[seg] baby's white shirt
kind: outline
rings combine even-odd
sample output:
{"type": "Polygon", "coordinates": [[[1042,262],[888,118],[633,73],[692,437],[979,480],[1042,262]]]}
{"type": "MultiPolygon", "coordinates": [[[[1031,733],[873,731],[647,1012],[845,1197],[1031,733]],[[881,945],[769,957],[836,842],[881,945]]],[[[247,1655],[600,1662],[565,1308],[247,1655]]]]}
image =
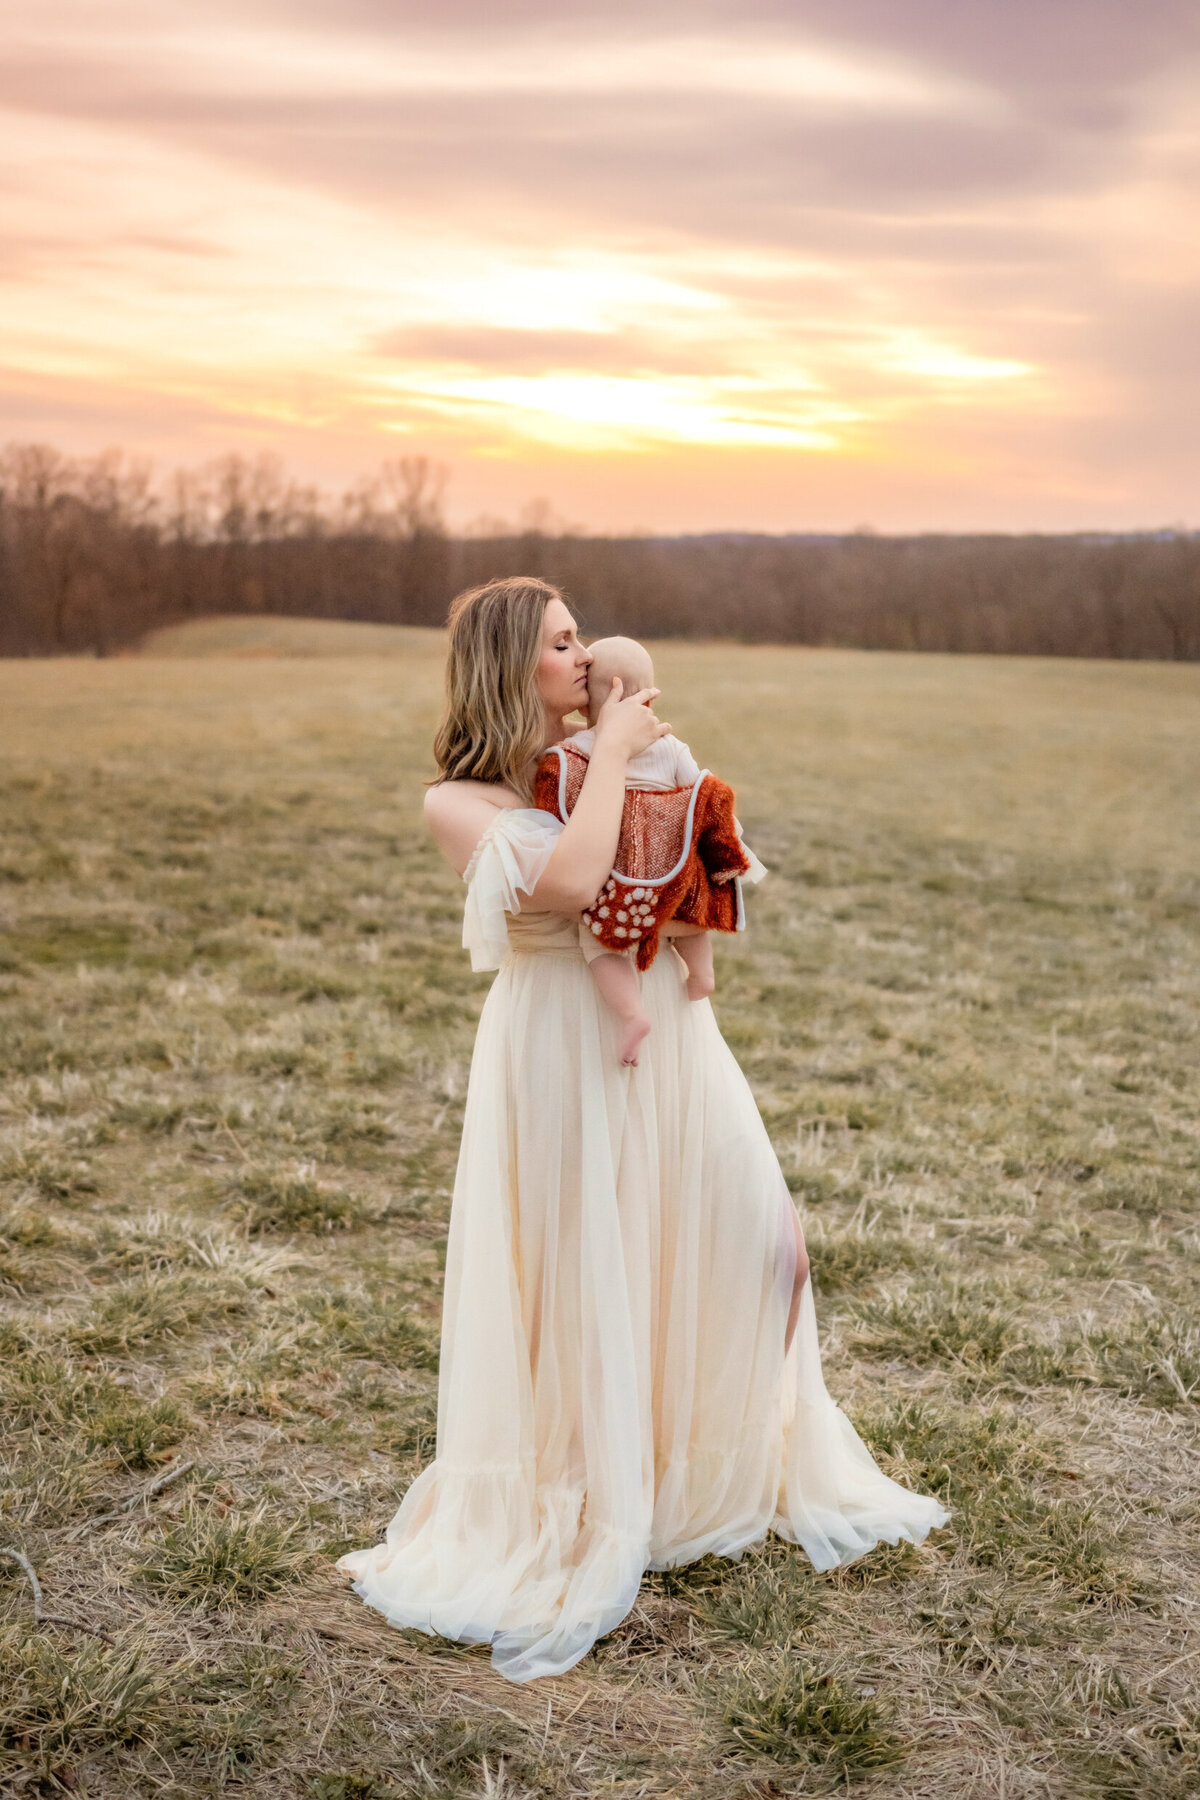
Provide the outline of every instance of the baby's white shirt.
{"type": "MultiPolygon", "coordinates": [[[[666,734],[627,762],[625,787],[656,791],[694,784],[701,772],[687,745],[672,734],[666,734]]],[[[595,730],[588,727],[566,740],[573,747],[589,757],[595,744],[595,730]]]]}

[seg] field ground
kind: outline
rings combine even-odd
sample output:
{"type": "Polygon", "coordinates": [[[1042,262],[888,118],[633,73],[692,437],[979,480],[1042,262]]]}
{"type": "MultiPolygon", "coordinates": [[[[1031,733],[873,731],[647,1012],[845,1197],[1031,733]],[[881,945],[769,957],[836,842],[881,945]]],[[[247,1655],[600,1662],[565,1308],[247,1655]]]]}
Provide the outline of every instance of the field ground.
{"type": "Polygon", "coordinates": [[[160,638],[155,656],[0,666],[4,835],[0,859],[5,1085],[0,1123],[0,1545],[25,1556],[43,1585],[41,1625],[20,1563],[0,1558],[0,1792],[93,1796],[258,1794],[279,1800],[618,1795],[760,1800],[852,1785],[867,1800],[1193,1799],[1200,1791],[1198,1188],[1200,1184],[1200,816],[1195,805],[1200,668],[662,645],[662,714],[736,787],[745,830],[770,868],[744,938],[718,946],[718,1016],[755,1089],[809,1232],[827,1381],[880,1459],[902,1479],[945,1495],[955,1517],[920,1550],[883,1548],[831,1577],[774,1539],[743,1558],[647,1578],[635,1613],[567,1677],[518,1689],[492,1674],[486,1652],[390,1630],[346,1590],[332,1558],[376,1537],[431,1448],[442,1254],[468,1057],[485,978],[470,975],[459,947],[461,888],[422,835],[416,815],[440,687],[441,636],[239,620],[160,638]]]}
{"type": "Polygon", "coordinates": [[[148,634],[134,650],[122,654],[174,659],[188,657],[317,657],[404,656],[419,652],[438,634],[422,629],[356,622],[298,618],[285,620],[259,615],[209,617],[159,628],[148,634]]]}

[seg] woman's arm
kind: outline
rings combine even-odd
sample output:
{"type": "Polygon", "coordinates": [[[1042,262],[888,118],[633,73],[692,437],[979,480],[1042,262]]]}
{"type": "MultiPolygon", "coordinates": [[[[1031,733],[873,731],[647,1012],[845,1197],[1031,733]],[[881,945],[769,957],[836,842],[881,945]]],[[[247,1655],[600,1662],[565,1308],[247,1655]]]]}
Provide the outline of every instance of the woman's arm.
{"type": "Polygon", "coordinates": [[[624,804],[626,767],[629,759],[670,731],[670,725],[659,722],[649,706],[660,689],[648,688],[623,698],[621,680],[614,676],[612,691],[597,713],[594,744],[579,795],[544,872],[531,894],[531,905],[569,914],[578,913],[593,900],[610,875],[615,859],[624,804]]]}
{"type": "MultiPolygon", "coordinates": [[[[610,873],[616,853],[625,793],[625,772],[628,759],[671,730],[669,725],[659,722],[648,705],[659,689],[645,689],[624,699],[619,678],[614,678],[614,690],[598,712],[595,743],[577,802],[530,897],[530,907],[573,914],[582,910],[595,896],[610,873]]],[[[437,784],[427,790],[423,810],[439,846],[461,876],[481,836],[512,795],[510,790],[479,782],[462,780],[437,784]]]]}

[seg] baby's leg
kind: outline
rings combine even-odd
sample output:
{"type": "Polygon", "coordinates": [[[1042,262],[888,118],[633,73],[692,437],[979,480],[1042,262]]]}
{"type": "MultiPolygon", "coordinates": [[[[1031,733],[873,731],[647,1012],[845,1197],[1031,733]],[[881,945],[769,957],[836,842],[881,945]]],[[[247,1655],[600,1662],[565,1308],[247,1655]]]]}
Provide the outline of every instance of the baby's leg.
{"type": "Polygon", "coordinates": [[[672,940],[688,969],[687,994],[692,1001],[710,996],[716,987],[712,946],[709,932],[676,936],[672,940]]]}
{"type": "Polygon", "coordinates": [[[620,1060],[623,1065],[634,1066],[638,1063],[638,1051],[641,1043],[650,1030],[650,1024],[642,1003],[640,987],[633,961],[626,955],[618,953],[604,953],[590,960],[589,969],[603,1000],[621,1021],[620,1060]]]}

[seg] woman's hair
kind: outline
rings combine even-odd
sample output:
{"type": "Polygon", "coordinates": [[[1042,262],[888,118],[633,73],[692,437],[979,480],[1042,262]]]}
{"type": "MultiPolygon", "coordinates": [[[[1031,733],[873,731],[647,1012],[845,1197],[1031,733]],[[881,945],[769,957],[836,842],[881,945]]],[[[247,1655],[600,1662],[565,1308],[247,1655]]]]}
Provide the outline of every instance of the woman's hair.
{"type": "Polygon", "coordinates": [[[546,605],[562,596],[553,585],[531,576],[494,580],[456,596],[448,613],[449,646],[446,670],[446,708],[433,745],[439,781],[467,778],[508,785],[524,798],[532,798],[531,771],[544,746],[545,716],[536,683],[546,605]]]}

